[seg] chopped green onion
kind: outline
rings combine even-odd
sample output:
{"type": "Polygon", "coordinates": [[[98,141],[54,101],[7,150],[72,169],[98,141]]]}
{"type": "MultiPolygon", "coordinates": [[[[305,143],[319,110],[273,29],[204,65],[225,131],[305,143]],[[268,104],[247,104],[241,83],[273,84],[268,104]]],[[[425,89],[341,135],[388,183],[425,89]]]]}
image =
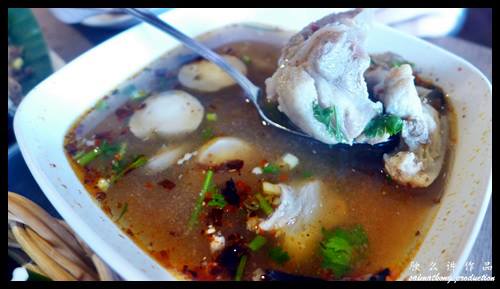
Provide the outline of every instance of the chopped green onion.
{"type": "Polygon", "coordinates": [[[202,209],[203,202],[205,198],[206,194],[210,187],[211,186],[214,173],[212,170],[208,170],[206,174],[204,182],[192,214],[188,223],[188,230],[191,230],[198,223],[198,219],[202,209]]]}
{"type": "Polygon", "coordinates": [[[269,203],[262,195],[258,194],[256,194],[256,198],[258,199],[259,203],[259,207],[263,210],[266,215],[269,215],[273,213],[273,209],[271,205],[269,203]]]}
{"type": "Polygon", "coordinates": [[[209,121],[216,121],[217,119],[217,114],[215,113],[207,113],[206,115],[206,119],[209,121]]]}
{"type": "Polygon", "coordinates": [[[97,183],[97,187],[104,192],[106,192],[109,188],[110,185],[110,181],[108,179],[104,178],[100,178],[97,183]]]}
{"type": "Polygon", "coordinates": [[[272,260],[280,265],[282,265],[291,259],[290,258],[290,257],[287,252],[286,252],[280,247],[274,247],[269,250],[269,256],[272,260]]]}
{"type": "Polygon", "coordinates": [[[76,161],[79,165],[83,166],[85,166],[88,164],[96,158],[101,154],[102,154],[102,150],[100,146],[93,148],[92,150],[82,154],[77,158],[76,157],[76,161]]]}
{"type": "Polygon", "coordinates": [[[403,123],[402,119],[397,116],[389,114],[383,114],[375,117],[368,123],[364,130],[365,135],[369,137],[380,137],[387,133],[390,135],[394,135],[400,132],[403,127],[403,123]]]}
{"type": "Polygon", "coordinates": [[[340,278],[350,271],[358,260],[364,256],[368,243],[368,237],[366,232],[361,225],[357,225],[350,230],[348,229],[338,228],[328,231],[322,228],[323,240],[320,244],[321,248],[321,253],[323,257],[322,266],[324,268],[332,270],[335,275],[340,278]]]}
{"type": "Polygon", "coordinates": [[[101,99],[96,103],[95,108],[96,109],[100,111],[107,109],[109,107],[105,99],[103,99],[105,98],[101,99]]]}
{"type": "Polygon", "coordinates": [[[147,163],[147,158],[143,155],[139,155],[127,166],[123,169],[117,174],[111,177],[110,182],[113,183],[114,183],[120,178],[124,175],[132,170],[136,169],[142,166],[147,163]]]}
{"type": "Polygon", "coordinates": [[[272,174],[277,174],[281,171],[280,170],[279,166],[268,163],[263,169],[263,173],[272,174]]]}
{"type": "Polygon", "coordinates": [[[77,160],[78,159],[84,155],[85,153],[85,151],[78,151],[73,157],[73,159],[77,160]]]}
{"type": "Polygon", "coordinates": [[[116,220],[117,223],[123,216],[127,211],[128,209],[128,203],[125,203],[122,209],[120,214],[116,220]]]}
{"type": "Polygon", "coordinates": [[[212,195],[212,201],[211,199],[208,203],[208,206],[212,206],[216,207],[223,208],[227,205],[227,203],[223,195],[219,193],[216,193],[212,195]]]}
{"type": "Polygon", "coordinates": [[[202,130],[202,137],[204,140],[208,140],[212,138],[214,136],[213,129],[211,128],[206,128],[202,130]]]}
{"type": "Polygon", "coordinates": [[[246,265],[247,259],[248,258],[247,255],[243,255],[241,258],[239,263],[237,269],[235,277],[235,281],[241,281],[241,279],[243,276],[244,270],[246,265]]]}
{"type": "Polygon", "coordinates": [[[248,65],[251,64],[252,60],[251,59],[248,55],[243,55],[242,57],[242,61],[246,64],[248,65]]]}
{"type": "Polygon", "coordinates": [[[249,248],[253,251],[257,251],[265,245],[267,241],[266,238],[260,235],[257,235],[248,245],[249,248]]]}

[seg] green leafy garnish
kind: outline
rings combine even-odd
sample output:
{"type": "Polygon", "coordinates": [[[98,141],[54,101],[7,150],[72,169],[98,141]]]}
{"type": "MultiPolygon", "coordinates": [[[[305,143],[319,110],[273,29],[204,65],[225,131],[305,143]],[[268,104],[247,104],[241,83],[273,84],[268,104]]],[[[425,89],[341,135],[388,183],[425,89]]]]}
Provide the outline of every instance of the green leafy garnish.
{"type": "Polygon", "coordinates": [[[291,259],[290,258],[290,257],[287,252],[286,252],[280,247],[274,247],[269,250],[269,256],[272,260],[280,265],[282,265],[291,259]]]}
{"type": "Polygon", "coordinates": [[[128,209],[128,203],[125,203],[122,209],[120,214],[116,220],[117,223],[123,216],[127,211],[128,209]]]}
{"type": "Polygon", "coordinates": [[[208,128],[203,129],[202,132],[202,137],[204,140],[208,140],[212,138],[214,136],[213,129],[208,127],[208,128]]]}
{"type": "Polygon", "coordinates": [[[262,168],[263,173],[272,174],[277,174],[281,171],[280,170],[279,166],[268,163],[269,164],[265,164],[267,165],[262,168]]]}
{"type": "Polygon", "coordinates": [[[119,173],[123,168],[125,165],[124,159],[123,159],[125,154],[127,150],[127,143],[123,142],[118,147],[118,151],[115,156],[115,159],[112,160],[112,169],[115,174],[119,173]]]}
{"type": "Polygon", "coordinates": [[[208,170],[205,177],[203,185],[191,216],[188,223],[188,230],[191,230],[194,226],[198,224],[199,215],[200,215],[205,197],[207,192],[212,185],[212,181],[214,173],[212,170],[208,170]]]}
{"type": "Polygon", "coordinates": [[[272,214],[273,210],[272,206],[269,203],[261,194],[256,194],[256,197],[259,202],[259,207],[263,210],[266,215],[268,215],[272,214]]]}
{"type": "Polygon", "coordinates": [[[350,230],[339,228],[329,231],[322,229],[323,236],[323,240],[320,244],[321,248],[321,253],[323,257],[322,267],[328,269],[332,270],[335,275],[340,278],[350,271],[357,261],[364,257],[368,243],[368,238],[366,232],[361,225],[357,225],[350,230]]]}
{"type": "Polygon", "coordinates": [[[235,276],[235,281],[241,281],[241,279],[243,276],[244,270],[246,265],[247,259],[248,258],[247,255],[243,255],[241,258],[239,263],[237,269],[235,276]]]}
{"type": "Polygon", "coordinates": [[[369,137],[378,137],[382,136],[386,133],[392,136],[398,133],[402,130],[403,124],[402,119],[394,115],[388,114],[383,114],[377,116],[370,121],[367,125],[364,130],[365,135],[369,137]]]}
{"type": "Polygon", "coordinates": [[[340,116],[337,112],[335,106],[333,106],[326,108],[322,108],[317,102],[313,102],[313,110],[314,116],[320,123],[324,124],[329,134],[335,137],[338,142],[345,140],[345,137],[340,127],[341,120],[340,116]]]}
{"type": "Polygon", "coordinates": [[[260,235],[257,235],[248,245],[249,248],[253,251],[257,251],[265,245],[267,241],[266,238],[260,235]]]}
{"type": "Polygon", "coordinates": [[[212,196],[212,199],[208,202],[208,206],[212,206],[216,207],[223,208],[227,205],[227,202],[222,194],[218,193],[214,193],[212,196]]]}
{"type": "Polygon", "coordinates": [[[122,177],[127,173],[142,166],[146,164],[148,160],[144,155],[139,155],[130,163],[125,167],[119,171],[116,175],[112,176],[110,180],[111,183],[115,183],[116,181],[122,177]]]}

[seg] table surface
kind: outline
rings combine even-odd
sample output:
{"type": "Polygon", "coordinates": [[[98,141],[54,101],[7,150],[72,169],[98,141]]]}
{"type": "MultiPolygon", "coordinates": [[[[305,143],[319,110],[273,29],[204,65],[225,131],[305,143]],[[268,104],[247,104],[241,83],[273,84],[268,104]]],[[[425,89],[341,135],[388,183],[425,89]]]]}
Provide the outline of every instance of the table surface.
{"type": "MultiPolygon", "coordinates": [[[[48,45],[50,49],[57,53],[65,62],[69,62],[84,52],[105,40],[121,32],[121,30],[103,29],[99,29],[87,27],[80,25],[68,25],[58,21],[46,8],[32,8],[33,11],[41,27],[48,45]]],[[[462,57],[474,65],[486,75],[491,82],[492,71],[492,50],[486,47],[456,38],[446,37],[441,38],[427,40],[449,51],[462,57]]],[[[492,208],[491,200],[488,209],[477,239],[468,260],[475,264],[474,269],[465,275],[472,273],[479,275],[485,274],[491,276],[491,271],[487,272],[483,272],[481,268],[485,262],[492,262],[492,208]]]]}

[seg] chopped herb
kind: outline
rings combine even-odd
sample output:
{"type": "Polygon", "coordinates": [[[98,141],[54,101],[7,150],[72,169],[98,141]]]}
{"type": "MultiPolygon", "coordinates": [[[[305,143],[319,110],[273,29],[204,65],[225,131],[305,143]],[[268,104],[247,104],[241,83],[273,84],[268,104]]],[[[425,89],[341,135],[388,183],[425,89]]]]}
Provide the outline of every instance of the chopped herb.
{"type": "Polygon", "coordinates": [[[96,103],[95,108],[95,109],[101,111],[106,109],[110,107],[109,106],[106,101],[105,99],[101,99],[96,103]]]}
{"type": "Polygon", "coordinates": [[[211,199],[208,203],[208,206],[212,206],[216,207],[223,208],[227,205],[227,203],[223,195],[219,193],[214,193],[212,196],[212,201],[211,199]]]}
{"type": "Polygon", "coordinates": [[[243,55],[242,58],[242,60],[245,64],[250,65],[252,62],[251,58],[247,55],[243,55]]]}
{"type": "Polygon", "coordinates": [[[122,209],[120,214],[116,220],[117,223],[123,216],[127,211],[128,209],[128,203],[125,203],[122,209]]]}
{"type": "Polygon", "coordinates": [[[117,173],[116,175],[112,176],[110,180],[112,184],[113,183],[114,183],[123,176],[127,173],[142,166],[147,163],[147,158],[143,155],[139,155],[128,165],[117,173]]]}
{"type": "Polygon", "coordinates": [[[77,160],[78,159],[82,157],[85,153],[85,151],[78,151],[78,153],[77,151],[73,157],[73,159],[77,160]]]}
{"type": "Polygon", "coordinates": [[[89,151],[82,154],[78,153],[78,157],[76,156],[75,155],[75,159],[79,165],[85,166],[102,154],[107,155],[112,155],[118,151],[118,146],[113,146],[108,144],[106,140],[104,140],[101,145],[100,145],[89,151]]]}
{"type": "Polygon", "coordinates": [[[269,215],[273,213],[273,209],[269,203],[262,195],[258,194],[256,194],[256,198],[258,199],[259,203],[259,207],[263,210],[266,215],[269,215]]]}
{"type": "Polygon", "coordinates": [[[272,260],[280,265],[282,265],[290,260],[290,257],[287,252],[286,252],[280,247],[274,247],[269,250],[269,256],[272,260]]]}
{"type": "Polygon", "coordinates": [[[194,226],[198,224],[198,219],[201,212],[206,193],[211,186],[214,172],[212,170],[208,170],[205,177],[203,185],[191,216],[188,223],[188,230],[191,230],[194,226]]]}
{"type": "Polygon", "coordinates": [[[260,235],[257,235],[248,245],[249,248],[253,251],[257,251],[265,245],[267,241],[266,238],[260,235]]]}
{"type": "Polygon", "coordinates": [[[96,158],[101,154],[102,154],[102,150],[100,146],[98,146],[91,150],[82,154],[79,154],[78,158],[76,158],[76,162],[80,165],[82,166],[86,166],[88,164],[96,158]]]}
{"type": "Polygon", "coordinates": [[[322,229],[323,236],[323,240],[320,244],[323,258],[322,267],[328,269],[332,270],[335,275],[340,278],[350,271],[357,261],[362,257],[363,257],[367,247],[368,239],[366,232],[361,225],[357,225],[351,230],[339,228],[329,231],[322,229]]]}
{"type": "Polygon", "coordinates": [[[248,258],[247,255],[243,255],[241,258],[239,263],[237,269],[235,277],[235,281],[241,281],[241,279],[243,276],[244,270],[246,265],[247,259],[248,258]]]}
{"type": "Polygon", "coordinates": [[[403,125],[403,121],[398,117],[394,115],[388,114],[383,114],[377,116],[370,121],[367,125],[364,130],[365,135],[369,137],[378,137],[383,136],[386,132],[390,135],[394,135],[398,133],[402,130],[403,125]]]}
{"type": "Polygon", "coordinates": [[[268,163],[263,169],[263,173],[272,174],[277,174],[281,171],[280,170],[279,166],[268,163]]]}
{"type": "Polygon", "coordinates": [[[313,102],[313,113],[315,118],[320,122],[325,125],[327,130],[330,135],[334,136],[338,142],[345,140],[345,137],[340,127],[341,119],[336,110],[336,106],[332,106],[327,108],[322,108],[317,102],[313,102]]]}
{"type": "Polygon", "coordinates": [[[206,119],[209,121],[216,121],[217,119],[217,114],[215,113],[207,113],[206,115],[206,119]]]}
{"type": "Polygon", "coordinates": [[[212,138],[214,136],[213,129],[211,128],[206,128],[202,130],[202,137],[204,140],[208,140],[212,138]]]}

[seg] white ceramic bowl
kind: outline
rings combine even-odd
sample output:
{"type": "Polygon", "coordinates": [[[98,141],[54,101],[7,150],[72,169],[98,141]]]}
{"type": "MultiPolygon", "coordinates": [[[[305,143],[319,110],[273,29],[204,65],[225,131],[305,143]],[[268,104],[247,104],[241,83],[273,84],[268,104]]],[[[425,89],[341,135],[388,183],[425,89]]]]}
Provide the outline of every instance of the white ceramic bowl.
{"type": "MultiPolygon", "coordinates": [[[[71,124],[100,98],[126,79],[178,44],[174,39],[145,24],[141,24],[122,33],[82,55],[55,73],[30,92],[20,106],[14,119],[14,130],[22,153],[30,170],[47,197],[58,211],[83,240],[119,274],[126,280],[170,280],[174,277],[160,266],[131,241],[93,202],[69,165],[63,150],[63,138],[71,124]]],[[[446,262],[455,262],[455,275],[459,273],[473,245],[481,224],[491,195],[492,141],[492,88],[486,77],[466,61],[446,51],[419,39],[377,24],[370,33],[367,43],[369,52],[392,51],[415,63],[422,71],[424,76],[430,77],[448,93],[453,106],[459,116],[457,121],[458,135],[454,158],[440,208],[430,229],[414,260],[422,264],[436,262],[441,275],[446,275],[446,262]]],[[[162,15],[163,19],[192,37],[231,23],[254,22],[269,24],[291,30],[298,30],[312,21],[330,13],[330,9],[215,9],[208,13],[205,9],[176,9],[162,15]]],[[[407,278],[411,273],[408,269],[400,275],[401,279],[407,278]]]]}

